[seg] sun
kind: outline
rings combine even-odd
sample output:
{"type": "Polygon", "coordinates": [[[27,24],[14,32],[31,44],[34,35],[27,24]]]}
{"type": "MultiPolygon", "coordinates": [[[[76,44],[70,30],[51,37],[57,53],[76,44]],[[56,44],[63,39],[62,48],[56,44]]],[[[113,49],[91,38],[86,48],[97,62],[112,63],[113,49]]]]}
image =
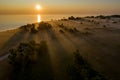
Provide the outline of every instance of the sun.
{"type": "Polygon", "coordinates": [[[41,6],[38,4],[37,3],[36,8],[37,10],[41,10],[41,6]]]}

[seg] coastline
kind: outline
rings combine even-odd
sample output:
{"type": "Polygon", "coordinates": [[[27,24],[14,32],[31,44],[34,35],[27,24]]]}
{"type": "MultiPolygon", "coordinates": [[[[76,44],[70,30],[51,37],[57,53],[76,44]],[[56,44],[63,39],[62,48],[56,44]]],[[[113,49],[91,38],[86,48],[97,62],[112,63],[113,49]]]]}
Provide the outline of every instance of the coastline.
{"type": "MultiPolygon", "coordinates": [[[[41,41],[47,41],[48,45],[48,47],[50,50],[52,54],[57,55],[56,57],[61,60],[62,59],[58,56],[64,57],[63,56],[69,57],[66,55],[71,55],[70,53],[74,50],[79,48],[81,55],[95,67],[95,69],[96,69],[109,76],[109,77],[114,79],[119,77],[119,74],[116,74],[120,71],[118,68],[120,65],[118,64],[119,62],[119,56],[118,52],[120,51],[120,47],[119,49],[120,44],[118,43],[120,39],[120,30],[119,26],[120,22],[118,19],[106,19],[90,18],[82,19],[78,17],[79,18],[75,18],[71,17],[69,18],[74,20],[65,20],[67,19],[48,21],[43,24],[47,24],[48,23],[52,25],[52,28],[46,27],[46,26],[38,29],[32,32],[32,28],[36,26],[36,23],[27,24],[22,26],[21,28],[24,31],[20,32],[20,28],[12,30],[4,31],[5,32],[0,32],[0,48],[1,46],[5,44],[5,47],[1,48],[5,50],[2,51],[6,51],[10,49],[8,48],[12,48],[12,46],[17,47],[14,45],[18,45],[21,42],[28,42],[32,40],[39,43],[41,41]],[[112,69],[114,68],[113,72],[109,70],[112,69]],[[61,54],[65,52],[67,53],[63,54],[61,54]],[[76,19],[80,19],[81,20],[76,20],[76,19]],[[110,66],[109,68],[107,67],[110,66]]],[[[0,56],[4,55],[5,54],[0,54],[0,56]]]]}

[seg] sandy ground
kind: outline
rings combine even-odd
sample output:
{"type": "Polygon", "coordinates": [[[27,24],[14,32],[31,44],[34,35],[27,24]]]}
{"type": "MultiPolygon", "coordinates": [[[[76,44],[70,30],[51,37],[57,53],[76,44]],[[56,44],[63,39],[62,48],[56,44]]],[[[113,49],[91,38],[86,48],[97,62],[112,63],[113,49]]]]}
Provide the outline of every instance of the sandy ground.
{"type": "MultiPolygon", "coordinates": [[[[80,53],[93,67],[95,69],[99,71],[103,74],[110,78],[112,80],[120,80],[120,63],[119,65],[120,57],[120,42],[120,23],[119,19],[106,20],[100,19],[90,19],[86,18],[86,20],[94,20],[95,22],[99,22],[99,24],[96,24],[92,22],[87,21],[49,21],[48,24],[49,22],[52,26],[52,29],[50,30],[41,31],[36,34],[31,34],[27,32],[13,31],[4,32],[0,32],[0,44],[1,52],[2,52],[0,55],[6,54],[8,49],[16,46],[21,42],[27,42],[33,40],[34,40],[38,43],[43,40],[47,41],[48,48],[49,50],[49,54],[54,72],[54,73],[57,77],[55,78],[58,80],[67,79],[69,78],[65,76],[66,74],[64,69],[67,68],[65,67],[71,63],[72,63],[73,55],[72,53],[77,49],[79,49],[80,53]],[[80,31],[76,33],[74,33],[76,34],[68,32],[58,26],[58,24],[62,24],[68,28],[76,28],[80,31]],[[66,33],[60,33],[59,30],[62,30],[66,33]],[[112,22],[114,20],[115,22],[115,20],[119,22],[115,23],[112,22]],[[103,27],[103,25],[106,25],[106,27],[103,27]],[[87,31],[88,33],[88,34],[86,33],[87,31]]],[[[0,67],[1,70],[3,68],[1,67],[0,67]]],[[[1,63],[0,66],[2,65],[1,63]]],[[[0,75],[1,77],[1,73],[0,75]]]]}
{"type": "Polygon", "coordinates": [[[0,33],[0,56],[3,55],[2,51],[3,53],[2,49],[3,51],[3,47],[7,42],[8,41],[12,38],[11,37],[19,30],[15,29],[17,30],[12,30],[1,32],[0,33]]]}

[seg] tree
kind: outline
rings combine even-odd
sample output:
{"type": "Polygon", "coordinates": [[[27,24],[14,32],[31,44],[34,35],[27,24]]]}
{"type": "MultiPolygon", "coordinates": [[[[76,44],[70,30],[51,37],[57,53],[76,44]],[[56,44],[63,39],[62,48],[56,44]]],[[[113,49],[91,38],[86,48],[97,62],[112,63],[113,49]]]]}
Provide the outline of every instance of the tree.
{"type": "Polygon", "coordinates": [[[13,49],[11,49],[9,50],[10,54],[8,57],[8,60],[11,65],[15,66],[16,65],[16,61],[15,60],[17,55],[15,50],[13,49]]]}
{"type": "Polygon", "coordinates": [[[74,20],[76,19],[72,16],[67,18],[70,20],[74,20]]]}
{"type": "Polygon", "coordinates": [[[52,28],[51,24],[44,22],[40,22],[39,25],[38,30],[46,30],[52,28]]]}
{"type": "Polygon", "coordinates": [[[32,24],[31,31],[31,33],[36,33],[37,31],[35,28],[35,24],[32,24]]]}
{"type": "Polygon", "coordinates": [[[77,51],[73,52],[74,56],[74,64],[70,67],[68,73],[69,71],[69,74],[72,79],[73,80],[106,80],[106,78],[98,72],[94,70],[91,66],[80,54],[79,50],[75,50],[77,51]]]}

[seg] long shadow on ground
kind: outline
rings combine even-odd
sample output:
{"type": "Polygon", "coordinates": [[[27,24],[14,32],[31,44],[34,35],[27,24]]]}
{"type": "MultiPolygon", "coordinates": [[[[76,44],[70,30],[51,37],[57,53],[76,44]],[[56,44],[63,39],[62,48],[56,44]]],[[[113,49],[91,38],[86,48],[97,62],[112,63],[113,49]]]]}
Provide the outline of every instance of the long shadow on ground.
{"type": "Polygon", "coordinates": [[[48,39],[53,50],[52,56],[53,55],[55,56],[53,57],[54,59],[53,58],[54,62],[53,65],[56,66],[55,70],[56,68],[55,76],[56,74],[56,79],[58,80],[62,80],[60,79],[64,80],[68,80],[69,76],[68,78],[67,71],[66,71],[69,64],[70,66],[71,60],[69,56],[68,57],[68,52],[65,50],[63,46],[60,42],[56,34],[55,35],[55,31],[52,29],[48,29],[50,30],[47,30],[48,39]]]}
{"type": "Polygon", "coordinates": [[[8,54],[9,49],[15,47],[21,42],[23,41],[26,36],[27,31],[26,33],[26,31],[21,31],[21,30],[17,32],[3,45],[4,46],[0,49],[2,53],[3,53],[5,54],[3,55],[8,54]]]}

